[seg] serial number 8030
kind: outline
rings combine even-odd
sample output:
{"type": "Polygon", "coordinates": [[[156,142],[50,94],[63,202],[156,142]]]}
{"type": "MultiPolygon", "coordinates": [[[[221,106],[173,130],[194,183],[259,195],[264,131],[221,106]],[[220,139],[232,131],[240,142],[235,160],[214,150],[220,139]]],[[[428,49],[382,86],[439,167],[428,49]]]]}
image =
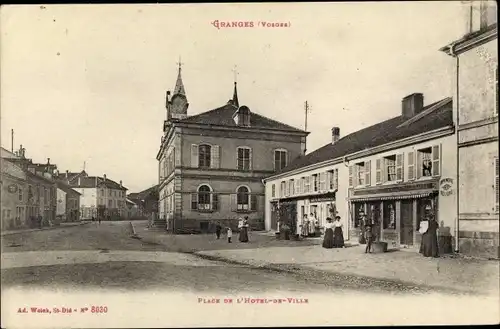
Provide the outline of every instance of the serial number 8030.
{"type": "Polygon", "coordinates": [[[106,306],[92,306],[91,309],[91,313],[107,313],[108,309],[106,306]]]}

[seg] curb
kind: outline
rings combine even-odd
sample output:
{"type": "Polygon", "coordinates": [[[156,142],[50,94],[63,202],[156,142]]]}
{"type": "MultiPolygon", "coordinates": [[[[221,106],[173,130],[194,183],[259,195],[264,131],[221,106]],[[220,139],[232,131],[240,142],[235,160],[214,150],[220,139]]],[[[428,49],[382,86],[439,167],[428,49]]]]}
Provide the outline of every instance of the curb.
{"type": "Polygon", "coordinates": [[[41,229],[29,229],[20,231],[12,232],[6,231],[1,233],[1,237],[9,235],[13,235],[27,233],[39,232],[42,231],[59,229],[76,227],[86,225],[91,223],[89,222],[85,222],[77,225],[63,226],[59,226],[45,227],[41,229]]]}

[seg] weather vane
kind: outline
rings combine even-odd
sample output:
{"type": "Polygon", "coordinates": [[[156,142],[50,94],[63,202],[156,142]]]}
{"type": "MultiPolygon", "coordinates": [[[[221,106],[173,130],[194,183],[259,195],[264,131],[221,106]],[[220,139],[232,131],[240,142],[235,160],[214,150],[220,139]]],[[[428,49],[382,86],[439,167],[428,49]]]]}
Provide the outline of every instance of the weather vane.
{"type": "Polygon", "coordinates": [[[177,63],[179,67],[180,70],[182,65],[183,64],[185,64],[181,62],[181,56],[179,56],[179,61],[177,63]]]}
{"type": "Polygon", "coordinates": [[[234,81],[236,84],[237,80],[237,76],[239,73],[237,71],[237,66],[235,65],[232,71],[233,71],[234,77],[234,81]]]}

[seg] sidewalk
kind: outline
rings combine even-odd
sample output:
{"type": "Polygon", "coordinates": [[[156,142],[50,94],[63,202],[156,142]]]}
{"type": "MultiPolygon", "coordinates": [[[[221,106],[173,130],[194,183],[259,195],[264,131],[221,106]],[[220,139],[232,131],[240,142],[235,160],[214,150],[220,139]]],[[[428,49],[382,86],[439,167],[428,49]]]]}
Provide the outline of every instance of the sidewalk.
{"type": "Polygon", "coordinates": [[[473,259],[468,259],[461,256],[444,256],[436,259],[422,257],[418,252],[409,250],[397,250],[381,254],[364,254],[364,246],[357,246],[341,249],[325,249],[318,245],[311,246],[298,246],[294,248],[276,247],[253,249],[198,251],[194,254],[219,258],[233,262],[239,262],[255,266],[279,267],[298,270],[308,270],[319,271],[334,274],[349,275],[394,281],[415,285],[425,285],[430,287],[459,290],[465,292],[492,293],[498,296],[499,288],[499,262],[473,259]]]}
{"type": "Polygon", "coordinates": [[[62,223],[61,222],[59,226],[52,226],[40,228],[29,229],[9,230],[0,232],[0,236],[4,236],[9,235],[24,233],[40,231],[46,230],[50,230],[54,229],[71,227],[84,225],[90,223],[90,221],[82,221],[80,222],[76,222],[62,223]]]}

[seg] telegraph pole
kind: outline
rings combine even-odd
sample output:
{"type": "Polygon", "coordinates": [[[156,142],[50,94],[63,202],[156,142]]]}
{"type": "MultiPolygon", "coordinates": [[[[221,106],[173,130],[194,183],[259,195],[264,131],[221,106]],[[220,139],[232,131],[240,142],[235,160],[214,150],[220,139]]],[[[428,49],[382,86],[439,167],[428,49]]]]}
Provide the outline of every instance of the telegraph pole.
{"type": "MultiPolygon", "coordinates": [[[[305,105],[304,109],[305,113],[305,127],[304,129],[307,133],[307,126],[308,120],[307,122],[308,116],[309,111],[310,113],[310,108],[308,102],[309,101],[305,101],[305,105]]],[[[306,140],[304,143],[304,156],[306,153],[307,148],[306,145],[306,140]]]]}
{"type": "Polygon", "coordinates": [[[14,129],[11,129],[11,152],[14,153],[14,129]]]}

